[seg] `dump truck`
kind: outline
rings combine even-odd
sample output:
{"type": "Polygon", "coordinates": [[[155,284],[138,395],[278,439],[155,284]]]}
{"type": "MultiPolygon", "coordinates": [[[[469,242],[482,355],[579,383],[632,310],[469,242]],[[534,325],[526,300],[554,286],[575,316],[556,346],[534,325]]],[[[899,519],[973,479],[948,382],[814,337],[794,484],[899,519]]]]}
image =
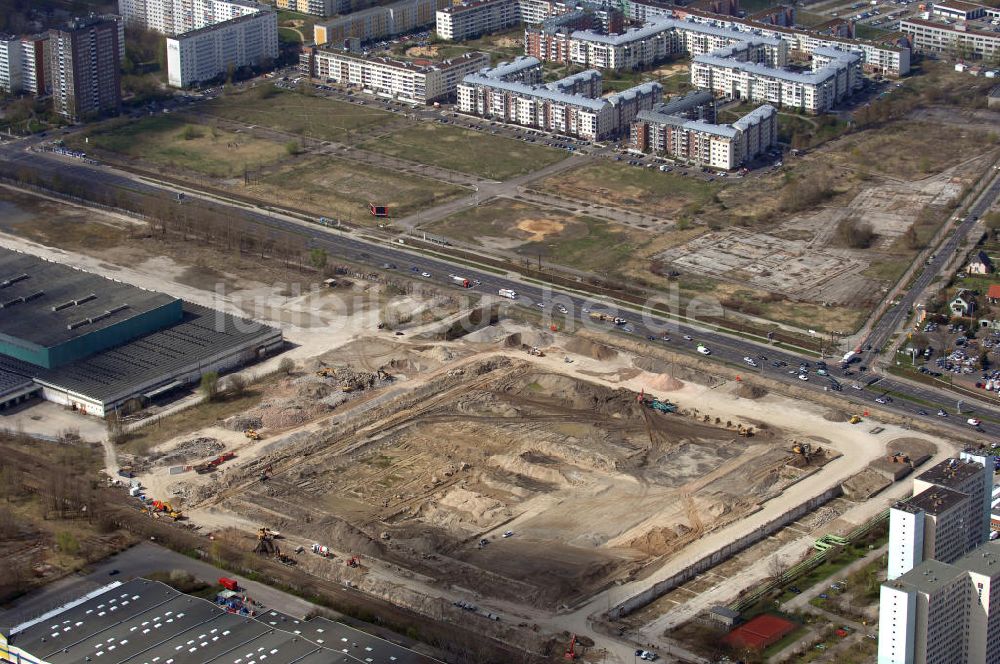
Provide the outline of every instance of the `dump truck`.
{"type": "Polygon", "coordinates": [[[471,288],[472,284],[471,280],[457,275],[449,275],[451,280],[457,284],[464,288],[471,288]]]}
{"type": "Polygon", "coordinates": [[[252,428],[247,428],[244,432],[244,434],[248,439],[256,441],[261,440],[261,435],[256,429],[252,428]]]}
{"type": "Polygon", "coordinates": [[[589,316],[592,319],[605,322],[610,322],[616,325],[621,326],[627,324],[627,320],[623,318],[599,312],[590,312],[589,316]]]}

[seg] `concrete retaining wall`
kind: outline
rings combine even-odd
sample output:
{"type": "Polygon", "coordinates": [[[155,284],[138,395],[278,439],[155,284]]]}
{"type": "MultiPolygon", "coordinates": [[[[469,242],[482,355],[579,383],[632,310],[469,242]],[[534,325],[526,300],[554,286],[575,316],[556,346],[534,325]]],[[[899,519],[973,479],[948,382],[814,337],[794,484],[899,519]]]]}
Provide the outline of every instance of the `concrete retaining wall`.
{"type": "Polygon", "coordinates": [[[608,613],[609,619],[617,619],[641,608],[705,571],[719,564],[829,501],[843,494],[839,484],[787,511],[751,532],[706,556],[674,575],[655,584],[651,587],[614,607],[608,613]]]}

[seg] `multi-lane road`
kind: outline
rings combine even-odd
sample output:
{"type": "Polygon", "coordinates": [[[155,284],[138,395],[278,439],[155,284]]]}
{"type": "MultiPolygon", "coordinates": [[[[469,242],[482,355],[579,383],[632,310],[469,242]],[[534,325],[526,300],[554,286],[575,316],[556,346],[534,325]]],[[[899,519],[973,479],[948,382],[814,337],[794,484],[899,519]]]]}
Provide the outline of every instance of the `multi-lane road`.
{"type": "MultiPolygon", "coordinates": [[[[712,353],[704,358],[744,368],[747,376],[757,374],[810,390],[837,395],[856,405],[858,413],[874,406],[910,419],[961,427],[975,440],[1000,434],[1000,410],[972,401],[958,414],[955,400],[945,398],[940,391],[870,373],[859,373],[859,364],[851,366],[854,375],[846,376],[839,366],[839,358],[833,358],[827,368],[828,378],[817,374],[816,360],[776,346],[711,330],[690,323],[617,306],[605,300],[520,279],[516,274],[502,275],[449,262],[443,255],[427,256],[397,242],[367,238],[242,205],[212,199],[216,204],[225,205],[236,215],[278,229],[305,234],[313,246],[324,249],[331,258],[366,264],[376,269],[392,269],[438,286],[459,288],[450,276],[456,274],[476,282],[471,291],[496,296],[501,288],[517,291],[516,301],[497,299],[501,302],[530,308],[561,329],[584,327],[602,329],[612,335],[629,335],[672,350],[696,354],[699,343],[712,353]],[[590,316],[591,311],[604,312],[627,319],[627,325],[594,322],[590,316]],[[977,429],[964,423],[969,416],[984,420],[977,429]],[[808,365],[805,373],[798,371],[801,363],[808,365]]],[[[0,157],[14,163],[58,171],[90,182],[148,192],[173,190],[172,186],[134,177],[114,169],[28,149],[25,142],[0,145],[0,157]]],[[[954,234],[915,281],[902,301],[885,315],[873,330],[869,342],[878,350],[902,322],[916,298],[944,266],[968,230],[1000,194],[1000,180],[996,180],[974,206],[954,234]]],[[[866,353],[865,362],[875,357],[866,353]]]]}

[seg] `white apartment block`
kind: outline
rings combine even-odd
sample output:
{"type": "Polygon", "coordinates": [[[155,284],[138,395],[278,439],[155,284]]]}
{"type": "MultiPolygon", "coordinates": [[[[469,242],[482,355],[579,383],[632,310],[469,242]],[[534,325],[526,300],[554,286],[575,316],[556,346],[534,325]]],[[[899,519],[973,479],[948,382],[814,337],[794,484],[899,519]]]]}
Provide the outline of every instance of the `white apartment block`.
{"type": "Polygon", "coordinates": [[[119,12],[127,24],[169,36],[173,36],[200,29],[233,19],[257,13],[263,8],[259,3],[249,0],[119,0],[119,12]]]}
{"type": "Polygon", "coordinates": [[[527,29],[525,40],[527,54],[535,57],[605,69],[621,70],[642,68],[658,63],[674,55],[685,53],[694,56],[711,53],[730,46],[751,43],[761,53],[756,59],[773,67],[783,67],[787,62],[787,45],[783,40],[771,37],[764,37],[710,25],[663,17],[652,19],[643,26],[628,30],[621,34],[606,34],[590,30],[568,31],[546,27],[527,29]]]}
{"type": "Polygon", "coordinates": [[[630,131],[630,150],[665,155],[721,170],[730,170],[765,152],[777,144],[777,109],[769,105],[762,105],[731,124],[716,124],[696,119],[690,119],[667,112],[668,104],[652,110],[640,112],[630,131]]]}
{"type": "Polygon", "coordinates": [[[398,0],[387,5],[374,7],[350,13],[325,22],[317,22],[313,28],[315,45],[331,45],[342,47],[348,39],[353,39],[368,42],[434,25],[437,11],[451,5],[450,0],[398,0]]]}
{"type": "Polygon", "coordinates": [[[276,7],[280,9],[293,11],[325,17],[340,13],[345,13],[351,9],[351,4],[350,0],[276,0],[276,7]]]}
{"type": "Polygon", "coordinates": [[[946,20],[936,21],[920,18],[909,18],[900,21],[900,30],[910,36],[916,51],[943,53],[955,56],[983,59],[991,62],[1000,63],[1000,32],[994,31],[984,22],[974,23],[950,21],[946,20]]]}
{"type": "Polygon", "coordinates": [[[989,539],[992,505],[993,472],[995,465],[995,458],[975,451],[964,451],[958,459],[945,460],[914,478],[912,498],[896,503],[890,510],[890,526],[888,560],[888,580],[898,578],[928,559],[950,564],[989,539]]]}
{"type": "Polygon", "coordinates": [[[22,85],[25,92],[39,96],[47,94],[51,88],[51,63],[48,55],[49,43],[49,37],[46,32],[38,35],[21,37],[21,59],[23,70],[23,76],[22,85]]]}
{"type": "Polygon", "coordinates": [[[707,55],[696,56],[692,61],[690,71],[692,84],[697,88],[709,90],[728,99],[744,100],[794,108],[813,114],[826,112],[855,91],[863,84],[860,53],[830,49],[817,49],[814,53],[812,72],[795,72],[764,65],[754,61],[754,51],[743,46],[735,46],[707,55]]]}
{"type": "Polygon", "coordinates": [[[167,39],[167,64],[169,85],[182,88],[223,75],[232,67],[255,66],[278,57],[279,52],[276,11],[263,9],[258,12],[178,35],[167,39]]]}
{"type": "Polygon", "coordinates": [[[302,54],[300,60],[304,72],[315,78],[338,84],[354,86],[371,93],[417,103],[427,103],[453,97],[458,85],[464,77],[489,66],[491,57],[483,53],[468,53],[456,58],[425,66],[407,62],[378,57],[368,57],[347,52],[314,48],[302,54]]]}
{"type": "Polygon", "coordinates": [[[7,93],[17,93],[23,89],[23,72],[21,39],[17,36],[0,34],[0,91],[7,93]]]}
{"type": "Polygon", "coordinates": [[[1000,661],[1000,541],[987,542],[950,564],[934,560],[925,561],[897,579],[888,581],[881,586],[877,664],[993,664],[1000,661]]]}
{"type": "MultiPolygon", "coordinates": [[[[789,50],[809,54],[821,47],[858,52],[863,55],[863,69],[867,72],[892,77],[904,76],[910,72],[910,49],[904,46],[894,45],[818,34],[808,30],[758,23],[750,20],[716,14],[688,7],[684,8],[674,7],[671,12],[674,16],[683,20],[749,33],[748,37],[757,38],[761,37],[781,39],[787,43],[789,50]]],[[[632,14],[636,12],[637,2],[631,2],[632,14]]]]}
{"type": "Polygon", "coordinates": [[[473,0],[449,6],[437,11],[435,31],[440,39],[461,41],[488,33],[501,31],[521,23],[522,17],[520,0],[473,0]]]}
{"type": "Polygon", "coordinates": [[[651,109],[662,97],[662,86],[657,83],[646,83],[604,98],[600,97],[600,73],[584,72],[573,77],[545,85],[523,82],[541,80],[540,62],[533,58],[522,58],[513,63],[467,76],[457,88],[458,108],[461,112],[552,132],[592,140],[621,135],[641,111],[651,109]]]}

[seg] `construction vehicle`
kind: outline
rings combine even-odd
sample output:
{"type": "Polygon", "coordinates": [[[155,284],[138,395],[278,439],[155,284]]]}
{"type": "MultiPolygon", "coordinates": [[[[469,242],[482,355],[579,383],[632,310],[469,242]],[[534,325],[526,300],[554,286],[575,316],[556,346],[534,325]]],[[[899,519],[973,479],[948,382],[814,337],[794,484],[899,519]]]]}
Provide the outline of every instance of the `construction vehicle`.
{"type": "Polygon", "coordinates": [[[349,393],[353,392],[355,388],[351,385],[347,384],[344,384],[340,386],[340,388],[343,393],[349,393]]]}
{"type": "Polygon", "coordinates": [[[754,432],[752,427],[745,426],[741,424],[737,424],[737,430],[738,436],[747,437],[753,437],[754,432]]]}
{"type": "Polygon", "coordinates": [[[346,562],[347,566],[354,568],[359,568],[361,564],[360,556],[353,556],[348,560],[346,562]]]}
{"type": "Polygon", "coordinates": [[[322,557],[326,558],[330,557],[330,552],[327,546],[314,543],[312,546],[312,551],[318,555],[322,557]]]}
{"type": "Polygon", "coordinates": [[[564,653],[564,659],[567,660],[574,661],[577,659],[576,646],[577,640],[577,636],[573,634],[567,647],[564,653]]]}
{"type": "Polygon", "coordinates": [[[910,464],[910,458],[906,454],[897,451],[887,456],[887,460],[891,463],[897,463],[910,464]]]}
{"type": "Polygon", "coordinates": [[[528,350],[528,354],[534,356],[540,357],[544,357],[544,352],[537,347],[533,347],[528,350]]]}
{"type": "Polygon", "coordinates": [[[219,585],[220,585],[227,590],[234,592],[238,591],[240,588],[237,581],[235,579],[224,577],[220,577],[218,580],[219,585]]]}
{"type": "Polygon", "coordinates": [[[677,412],[677,406],[668,401],[664,401],[654,398],[648,402],[649,407],[657,411],[665,413],[673,413],[677,412]]]}
{"type": "Polygon", "coordinates": [[[801,443],[797,441],[793,441],[792,447],[792,451],[794,454],[801,455],[808,458],[811,452],[811,445],[808,443],[801,443]]]}
{"type": "Polygon", "coordinates": [[[849,421],[850,424],[855,424],[860,423],[864,420],[858,415],[852,415],[849,421]]]}
{"type": "Polygon", "coordinates": [[[272,473],[272,468],[269,464],[261,473],[260,478],[259,478],[261,482],[267,481],[271,477],[272,473]]]}
{"type": "MultiPolygon", "coordinates": [[[[323,378],[334,377],[336,376],[336,370],[332,368],[328,367],[323,367],[317,371],[316,370],[316,375],[323,378]]],[[[383,329],[381,328],[385,325],[381,323],[379,329],[383,329]]]]}
{"type": "Polygon", "coordinates": [[[590,312],[589,317],[595,320],[608,322],[612,322],[613,324],[621,326],[627,323],[626,319],[599,312],[590,312]]]}
{"type": "Polygon", "coordinates": [[[256,429],[252,428],[248,428],[244,430],[244,435],[249,439],[255,441],[259,441],[262,437],[260,433],[256,429]]]}
{"type": "Polygon", "coordinates": [[[288,566],[293,566],[297,564],[297,561],[293,558],[287,555],[283,554],[279,552],[274,558],[281,564],[288,566]]]}

